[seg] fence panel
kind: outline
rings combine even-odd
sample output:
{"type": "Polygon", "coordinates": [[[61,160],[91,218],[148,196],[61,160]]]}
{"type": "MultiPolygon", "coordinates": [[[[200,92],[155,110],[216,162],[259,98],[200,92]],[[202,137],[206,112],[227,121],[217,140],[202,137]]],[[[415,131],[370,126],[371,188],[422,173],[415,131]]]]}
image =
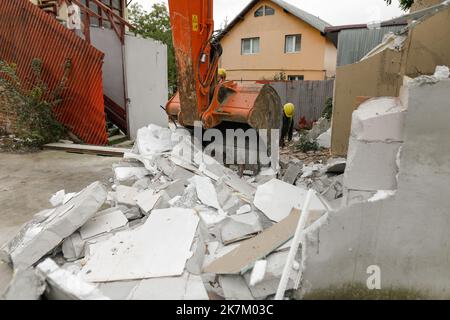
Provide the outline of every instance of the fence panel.
{"type": "Polygon", "coordinates": [[[296,106],[295,118],[293,118],[298,129],[300,121],[303,118],[309,123],[316,121],[320,118],[325,107],[327,99],[333,97],[334,80],[326,80],[322,81],[280,81],[270,82],[279,95],[283,104],[290,102],[296,106]]]}

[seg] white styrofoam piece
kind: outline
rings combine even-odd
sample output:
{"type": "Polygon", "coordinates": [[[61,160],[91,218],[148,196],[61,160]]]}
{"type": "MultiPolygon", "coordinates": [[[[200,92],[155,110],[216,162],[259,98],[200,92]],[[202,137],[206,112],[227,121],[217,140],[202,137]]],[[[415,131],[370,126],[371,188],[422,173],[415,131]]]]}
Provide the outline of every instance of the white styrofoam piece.
{"type": "Polygon", "coordinates": [[[106,214],[100,215],[94,217],[83,226],[80,228],[80,232],[81,238],[85,240],[101,234],[109,232],[124,226],[128,223],[128,219],[125,216],[120,210],[117,210],[106,214]]]}
{"type": "MultiPolygon", "coordinates": [[[[271,221],[279,222],[288,216],[291,212],[293,208],[301,208],[304,201],[305,201],[308,190],[288,184],[278,179],[272,179],[272,180],[258,187],[256,194],[255,193],[254,205],[266,215],[271,221]]],[[[311,210],[320,211],[326,211],[325,207],[319,199],[314,194],[311,205],[311,210]]]]}
{"type": "Polygon", "coordinates": [[[52,195],[53,196],[49,200],[53,207],[59,206],[59,205],[63,204],[64,199],[65,195],[65,190],[61,190],[52,195]]]}
{"type": "Polygon", "coordinates": [[[164,277],[179,276],[183,274],[187,259],[192,255],[190,250],[198,225],[199,219],[194,210],[175,208],[154,210],[145,223],[140,228],[130,231],[121,232],[106,241],[90,245],[91,255],[82,271],[85,279],[92,282],[103,282],[129,280],[164,277]]]}

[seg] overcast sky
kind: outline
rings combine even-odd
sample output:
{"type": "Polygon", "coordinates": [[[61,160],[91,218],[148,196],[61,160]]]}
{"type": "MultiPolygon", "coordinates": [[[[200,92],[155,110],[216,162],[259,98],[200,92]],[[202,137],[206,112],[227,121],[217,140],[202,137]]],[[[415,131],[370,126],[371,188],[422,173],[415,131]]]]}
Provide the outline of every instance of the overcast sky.
{"type": "MultiPolygon", "coordinates": [[[[285,0],[298,7],[323,19],[333,25],[337,25],[363,23],[386,20],[404,14],[398,7],[398,0],[393,0],[392,6],[387,6],[384,0],[285,0]]],[[[215,12],[215,18],[216,28],[220,27],[222,23],[227,17],[230,22],[251,0],[214,0],[215,12]]],[[[167,3],[167,0],[133,0],[133,2],[138,2],[143,5],[145,9],[149,10],[154,2],[163,2],[167,3]]]]}

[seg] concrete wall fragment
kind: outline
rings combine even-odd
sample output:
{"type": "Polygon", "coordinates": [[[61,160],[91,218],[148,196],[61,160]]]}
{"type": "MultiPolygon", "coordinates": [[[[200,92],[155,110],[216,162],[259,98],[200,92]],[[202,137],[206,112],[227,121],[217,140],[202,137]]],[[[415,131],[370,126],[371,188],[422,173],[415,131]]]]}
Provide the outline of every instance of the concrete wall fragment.
{"type": "MultiPolygon", "coordinates": [[[[400,167],[398,189],[395,195],[378,201],[358,203],[329,213],[308,229],[303,247],[303,269],[302,296],[306,296],[333,291],[337,296],[350,286],[365,288],[370,275],[366,272],[370,266],[378,266],[381,272],[381,289],[388,290],[393,296],[397,292],[414,292],[421,297],[446,299],[450,298],[450,263],[448,257],[450,238],[450,221],[448,212],[450,207],[450,198],[446,196],[450,191],[448,180],[450,173],[450,155],[448,138],[450,134],[450,118],[449,105],[450,79],[434,83],[423,83],[419,78],[408,85],[409,93],[408,110],[405,121],[404,142],[400,158],[400,167]]],[[[373,293],[367,289],[364,293],[368,296],[373,293]]]]}

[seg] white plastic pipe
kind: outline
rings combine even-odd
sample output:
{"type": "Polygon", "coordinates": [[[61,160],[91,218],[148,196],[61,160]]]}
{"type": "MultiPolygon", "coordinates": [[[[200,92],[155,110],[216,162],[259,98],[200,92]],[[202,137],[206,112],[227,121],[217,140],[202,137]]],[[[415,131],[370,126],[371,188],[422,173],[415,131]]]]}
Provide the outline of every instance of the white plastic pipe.
{"type": "Polygon", "coordinates": [[[308,193],[302,209],[300,218],[297,227],[287,259],[277,291],[275,298],[275,300],[283,300],[284,296],[288,283],[294,260],[299,248],[302,234],[308,220],[310,211],[309,209],[311,202],[312,198],[315,193],[314,189],[309,189],[308,193]]]}

